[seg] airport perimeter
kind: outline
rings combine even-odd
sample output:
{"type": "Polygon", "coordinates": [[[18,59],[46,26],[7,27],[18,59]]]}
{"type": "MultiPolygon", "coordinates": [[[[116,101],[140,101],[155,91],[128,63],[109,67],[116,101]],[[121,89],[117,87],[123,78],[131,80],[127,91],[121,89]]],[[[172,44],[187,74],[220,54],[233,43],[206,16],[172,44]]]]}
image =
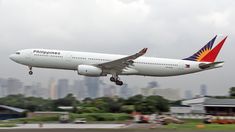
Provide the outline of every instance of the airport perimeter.
{"type": "Polygon", "coordinates": [[[157,132],[155,131],[160,132],[233,132],[233,130],[223,130],[225,131],[217,130],[199,130],[178,130],[170,129],[172,130],[164,129],[81,129],[65,128],[57,129],[59,128],[50,129],[46,128],[42,128],[40,129],[0,129],[0,132],[33,132],[31,131],[38,132],[79,132],[77,131],[82,132],[157,132]]]}
{"type": "Polygon", "coordinates": [[[120,132],[118,131],[127,132],[144,132],[142,131],[149,132],[157,131],[160,132],[170,132],[174,131],[185,132],[231,132],[235,130],[235,126],[233,125],[228,125],[223,127],[223,125],[210,125],[203,127],[200,128],[193,125],[187,124],[189,125],[182,125],[177,127],[175,126],[167,126],[148,124],[137,124],[133,123],[135,124],[18,124],[14,127],[0,127],[0,132],[28,132],[34,131],[35,132],[66,132],[73,132],[77,131],[82,132],[120,132]]]}

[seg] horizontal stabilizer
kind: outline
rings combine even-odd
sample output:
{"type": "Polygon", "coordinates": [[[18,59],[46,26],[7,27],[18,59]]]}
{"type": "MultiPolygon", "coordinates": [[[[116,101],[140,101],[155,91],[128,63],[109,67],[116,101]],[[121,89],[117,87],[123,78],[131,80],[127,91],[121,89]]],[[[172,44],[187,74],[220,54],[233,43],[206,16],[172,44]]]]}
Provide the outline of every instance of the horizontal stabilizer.
{"type": "Polygon", "coordinates": [[[207,64],[203,63],[199,64],[199,68],[203,69],[203,70],[207,69],[218,68],[223,66],[224,62],[222,61],[220,62],[215,62],[207,64]]]}

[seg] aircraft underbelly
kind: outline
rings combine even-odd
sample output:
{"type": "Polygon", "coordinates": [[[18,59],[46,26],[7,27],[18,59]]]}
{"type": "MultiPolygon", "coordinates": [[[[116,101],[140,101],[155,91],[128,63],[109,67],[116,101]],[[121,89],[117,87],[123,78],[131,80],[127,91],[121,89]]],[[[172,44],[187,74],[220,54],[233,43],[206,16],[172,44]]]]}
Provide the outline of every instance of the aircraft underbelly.
{"type": "Polygon", "coordinates": [[[202,71],[200,69],[192,67],[193,68],[184,68],[180,67],[166,66],[156,66],[152,65],[154,66],[148,65],[149,66],[145,65],[147,66],[136,66],[135,68],[138,72],[137,76],[138,75],[149,76],[174,76],[186,74],[202,71]]]}
{"type": "Polygon", "coordinates": [[[63,69],[74,70],[74,69],[77,65],[73,63],[67,61],[59,58],[58,59],[52,58],[41,58],[43,57],[39,58],[40,57],[36,58],[37,57],[33,58],[29,63],[28,61],[28,65],[32,66],[33,67],[48,68],[63,69]]]}

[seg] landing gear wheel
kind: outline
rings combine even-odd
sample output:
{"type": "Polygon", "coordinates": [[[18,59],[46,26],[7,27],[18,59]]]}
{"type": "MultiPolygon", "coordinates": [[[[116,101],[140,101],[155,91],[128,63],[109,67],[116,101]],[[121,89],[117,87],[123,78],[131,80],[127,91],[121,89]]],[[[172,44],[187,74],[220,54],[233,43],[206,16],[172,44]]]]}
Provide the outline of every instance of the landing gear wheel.
{"type": "Polygon", "coordinates": [[[112,76],[111,75],[110,80],[111,82],[115,82],[116,85],[122,86],[123,84],[122,80],[121,82],[120,79],[117,74],[116,72],[111,72],[112,76]]]}
{"type": "Polygon", "coordinates": [[[29,75],[32,75],[33,73],[33,71],[29,71],[29,75]]]}
{"type": "Polygon", "coordinates": [[[116,83],[116,85],[122,86],[123,84],[123,82],[118,80],[114,83],[116,83]]]}
{"type": "Polygon", "coordinates": [[[117,81],[116,80],[114,77],[110,77],[110,81],[113,82],[117,81]]]}

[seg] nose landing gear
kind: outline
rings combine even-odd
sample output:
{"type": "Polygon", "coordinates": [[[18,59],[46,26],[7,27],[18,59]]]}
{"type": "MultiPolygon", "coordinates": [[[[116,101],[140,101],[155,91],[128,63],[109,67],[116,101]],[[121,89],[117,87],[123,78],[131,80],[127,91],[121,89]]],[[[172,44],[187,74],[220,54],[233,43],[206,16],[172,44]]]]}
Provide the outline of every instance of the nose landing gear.
{"type": "Polygon", "coordinates": [[[32,67],[29,66],[29,71],[30,69],[29,74],[29,75],[33,75],[32,67]]]}

